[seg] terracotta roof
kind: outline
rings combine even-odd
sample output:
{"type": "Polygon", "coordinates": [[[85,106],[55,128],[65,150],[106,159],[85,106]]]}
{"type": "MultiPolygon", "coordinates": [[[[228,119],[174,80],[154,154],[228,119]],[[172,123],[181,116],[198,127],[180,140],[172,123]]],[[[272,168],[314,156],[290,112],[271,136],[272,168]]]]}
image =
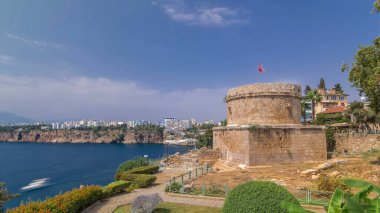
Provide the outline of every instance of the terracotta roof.
{"type": "Polygon", "coordinates": [[[324,111],[320,113],[317,114],[328,114],[339,113],[343,113],[345,111],[345,107],[343,106],[337,106],[329,108],[324,111]]]}

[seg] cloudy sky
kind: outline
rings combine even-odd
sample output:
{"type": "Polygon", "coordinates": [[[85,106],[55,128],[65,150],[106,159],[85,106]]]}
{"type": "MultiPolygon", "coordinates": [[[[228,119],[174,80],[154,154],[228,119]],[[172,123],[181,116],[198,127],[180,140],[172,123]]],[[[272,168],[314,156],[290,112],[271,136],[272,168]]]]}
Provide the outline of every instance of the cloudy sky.
{"type": "Polygon", "coordinates": [[[350,62],[359,45],[368,45],[380,32],[379,15],[370,14],[373,0],[326,0],[312,1],[298,0],[286,1],[242,0],[238,1],[216,0],[115,0],[108,1],[94,0],[68,0],[62,1],[40,0],[1,0],[0,5],[0,111],[12,112],[38,120],[71,119],[114,119],[121,120],[138,119],[159,120],[165,117],[189,118],[222,120],[225,116],[224,96],[227,89],[239,85],[260,82],[288,82],[316,86],[321,77],[325,78],[328,88],[340,82],[352,100],[359,98],[356,90],[350,87],[346,74],[339,72],[342,62],[350,62]],[[263,75],[257,72],[257,63],[262,63],[266,71],[263,75]]]}

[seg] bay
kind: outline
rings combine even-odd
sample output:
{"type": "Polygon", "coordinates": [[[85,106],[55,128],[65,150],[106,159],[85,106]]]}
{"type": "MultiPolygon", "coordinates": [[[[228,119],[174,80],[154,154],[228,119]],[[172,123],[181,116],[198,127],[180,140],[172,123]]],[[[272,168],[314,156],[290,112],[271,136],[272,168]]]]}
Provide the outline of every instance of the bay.
{"type": "Polygon", "coordinates": [[[5,182],[8,190],[13,193],[21,193],[19,197],[7,203],[6,207],[11,208],[19,205],[21,201],[44,199],[72,189],[81,185],[88,185],[92,184],[105,185],[113,181],[115,172],[121,162],[135,158],[137,156],[148,155],[149,158],[154,159],[163,157],[166,153],[173,154],[177,152],[183,153],[193,148],[188,146],[183,146],[156,144],[103,144],[85,143],[81,144],[61,143],[14,143],[0,142],[0,182],[5,182]],[[33,190],[25,191],[20,189],[33,181],[43,178],[49,178],[49,185],[45,187],[33,190]]]}

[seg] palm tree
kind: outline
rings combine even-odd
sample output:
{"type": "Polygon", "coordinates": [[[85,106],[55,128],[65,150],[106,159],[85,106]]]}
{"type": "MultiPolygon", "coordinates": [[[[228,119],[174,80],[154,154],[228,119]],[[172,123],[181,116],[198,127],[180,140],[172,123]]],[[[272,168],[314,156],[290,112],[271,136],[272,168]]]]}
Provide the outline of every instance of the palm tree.
{"type": "Polygon", "coordinates": [[[317,90],[312,90],[308,92],[305,97],[305,100],[311,101],[312,105],[312,120],[314,123],[315,117],[315,104],[321,101],[322,97],[318,92],[317,90]]]}

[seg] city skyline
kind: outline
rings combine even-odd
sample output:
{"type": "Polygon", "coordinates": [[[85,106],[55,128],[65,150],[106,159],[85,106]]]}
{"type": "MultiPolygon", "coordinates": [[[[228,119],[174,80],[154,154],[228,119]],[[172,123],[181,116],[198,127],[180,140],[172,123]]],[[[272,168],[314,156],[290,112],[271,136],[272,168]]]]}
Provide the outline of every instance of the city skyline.
{"type": "Polygon", "coordinates": [[[379,34],[378,15],[370,14],[372,1],[356,1],[338,0],[333,2],[325,0],[313,4],[300,0],[284,4],[273,1],[188,1],[177,0],[117,1],[110,2],[96,1],[68,1],[56,2],[41,0],[30,2],[18,2],[7,0],[0,2],[0,97],[1,101],[0,110],[25,116],[35,120],[54,120],[92,118],[99,120],[157,120],[167,117],[190,118],[220,121],[226,117],[225,106],[223,99],[228,89],[238,85],[262,82],[277,82],[294,83],[316,87],[321,77],[325,78],[328,89],[336,83],[341,83],[351,102],[359,99],[356,89],[350,87],[346,73],[340,73],[340,65],[344,62],[350,63],[359,45],[368,45],[379,34]],[[261,75],[257,70],[258,62],[264,66],[265,72],[261,75]]]}

